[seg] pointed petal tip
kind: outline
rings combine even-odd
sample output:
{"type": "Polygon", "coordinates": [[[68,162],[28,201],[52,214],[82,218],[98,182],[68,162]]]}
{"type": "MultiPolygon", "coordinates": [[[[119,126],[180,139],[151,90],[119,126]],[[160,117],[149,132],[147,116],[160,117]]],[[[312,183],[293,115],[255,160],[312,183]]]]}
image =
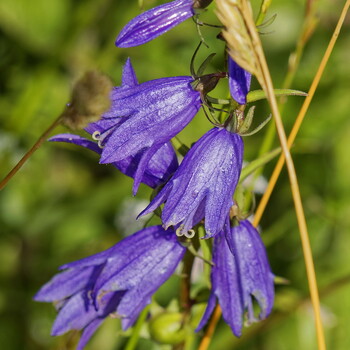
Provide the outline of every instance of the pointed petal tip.
{"type": "Polygon", "coordinates": [[[132,195],[135,197],[138,191],[141,181],[141,179],[138,181],[134,180],[134,181],[132,189],[132,195]]]}
{"type": "Polygon", "coordinates": [[[40,302],[46,302],[48,301],[44,299],[46,299],[44,293],[43,294],[41,288],[33,297],[32,299],[35,301],[40,302]]]}
{"type": "Polygon", "coordinates": [[[202,239],[208,239],[216,236],[218,233],[212,233],[208,231],[207,230],[205,236],[199,238],[202,239]]]}

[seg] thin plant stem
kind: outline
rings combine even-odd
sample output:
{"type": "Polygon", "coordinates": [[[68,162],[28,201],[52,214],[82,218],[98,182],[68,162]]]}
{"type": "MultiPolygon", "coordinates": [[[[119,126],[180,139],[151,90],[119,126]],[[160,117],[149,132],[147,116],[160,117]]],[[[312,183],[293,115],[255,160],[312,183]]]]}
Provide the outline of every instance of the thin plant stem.
{"type": "Polygon", "coordinates": [[[9,181],[21,168],[24,164],[43,143],[47,138],[52,131],[53,130],[60,124],[62,119],[62,115],[60,115],[48,128],[39,138],[36,142],[31,148],[21,159],[15,166],[6,176],[0,183],[0,190],[1,190],[6,186],[9,181]]]}
{"type": "MultiPolygon", "coordinates": [[[[313,81],[310,87],[308,95],[305,100],[295,122],[291,132],[288,138],[288,147],[290,148],[294,142],[296,136],[299,130],[317,88],[335,44],[346,16],[348,10],[350,5],[350,0],[347,0],[346,4],[345,4],[331,39],[325,52],[313,81]]],[[[284,164],[285,158],[282,153],[276,165],[272,175],[270,179],[266,190],[261,200],[260,201],[254,217],[254,225],[257,226],[260,221],[271,195],[284,164]]]]}
{"type": "MultiPolygon", "coordinates": [[[[282,85],[282,89],[289,89],[291,86],[299,66],[300,61],[304,51],[305,46],[311,37],[316,27],[317,21],[315,17],[315,10],[316,6],[319,2],[319,0],[308,0],[306,5],[305,12],[303,29],[302,30],[297,41],[295,50],[289,56],[287,72],[282,85]]],[[[275,139],[276,129],[273,121],[271,122],[267,128],[264,139],[260,148],[258,156],[259,157],[271,150],[275,139]]],[[[264,167],[261,167],[255,172],[250,190],[252,190],[257,179],[263,173],[264,167]]],[[[283,114],[284,107],[287,100],[285,96],[279,99],[279,109],[281,114],[283,114]]]]}
{"type": "Polygon", "coordinates": [[[195,258],[193,254],[188,251],[187,251],[185,256],[184,259],[184,263],[182,273],[183,277],[181,283],[180,290],[181,288],[180,297],[180,301],[181,307],[183,310],[186,317],[190,312],[192,304],[193,303],[190,295],[191,281],[191,273],[193,265],[194,259],[195,258]]]}
{"type": "Polygon", "coordinates": [[[136,348],[139,338],[142,326],[146,320],[150,308],[149,304],[141,313],[134,327],[133,328],[133,332],[126,345],[125,350],[133,350],[136,348]]]}
{"type": "Polygon", "coordinates": [[[272,0],[262,0],[261,5],[259,10],[259,14],[258,14],[256,22],[256,26],[258,26],[262,24],[265,18],[267,11],[270,6],[272,2],[272,0]]]}
{"type": "MultiPolygon", "coordinates": [[[[180,286],[180,306],[183,312],[183,316],[182,323],[184,325],[186,324],[191,312],[191,308],[193,304],[193,301],[190,294],[191,290],[191,274],[195,256],[187,249],[184,259],[184,263],[182,271],[182,278],[180,286]]],[[[180,343],[173,346],[173,350],[181,350],[185,349],[188,339],[186,339],[180,343]]]]}
{"type": "Polygon", "coordinates": [[[307,275],[312,303],[314,312],[318,346],[319,350],[325,350],[326,347],[322,322],[321,318],[319,297],[315,270],[305,217],[297,178],[293,162],[287,142],[287,140],[282,120],[278,107],[277,100],[274,94],[274,90],[272,81],[264,53],[261,42],[254,23],[251,17],[251,12],[247,0],[243,0],[242,5],[243,15],[248,29],[254,44],[255,54],[256,54],[262,75],[262,86],[266,91],[271,110],[273,115],[282,150],[285,157],[290,183],[299,229],[301,240],[307,275]]]}
{"type": "MultiPolygon", "coordinates": [[[[295,51],[290,54],[288,62],[288,70],[281,88],[289,88],[293,81],[296,73],[299,66],[300,60],[303,54],[305,46],[314,32],[318,21],[316,15],[316,8],[319,3],[319,0],[308,0],[305,6],[305,12],[303,29],[302,30],[297,41],[295,51]]],[[[285,100],[282,96],[281,101],[283,105],[285,100]]]]}
{"type": "Polygon", "coordinates": [[[221,316],[222,312],[220,307],[218,303],[214,310],[208,326],[206,330],[205,334],[198,348],[198,350],[207,350],[210,344],[213,335],[217,324],[221,316]]]}

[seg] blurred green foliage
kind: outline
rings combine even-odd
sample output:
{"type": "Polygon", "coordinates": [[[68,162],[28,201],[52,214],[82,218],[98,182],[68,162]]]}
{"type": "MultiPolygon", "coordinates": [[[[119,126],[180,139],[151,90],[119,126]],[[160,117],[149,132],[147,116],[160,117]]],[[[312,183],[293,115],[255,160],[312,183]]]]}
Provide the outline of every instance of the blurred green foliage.
{"type": "MultiPolygon", "coordinates": [[[[77,339],[76,333],[52,339],[49,334],[56,313],[51,305],[32,302],[33,295],[56,271],[61,264],[95,253],[112,245],[125,235],[135,231],[133,220],[137,213],[134,207],[143,208],[151,193],[144,185],[135,199],[131,197],[131,180],[123,176],[112,167],[98,164],[96,155],[75,146],[45,143],[0,194],[0,342],[3,349],[73,349],[77,339]]],[[[60,114],[68,100],[72,84],[88,69],[98,69],[111,76],[117,86],[120,82],[121,69],[126,57],[131,56],[140,82],[166,76],[189,74],[189,63],[198,39],[194,23],[189,20],[156,40],[138,48],[119,49],[114,46],[114,40],[123,26],[139,12],[138,1],[116,0],[1,0],[0,5],[0,175],[4,176],[56,117],[60,114]]],[[[294,147],[293,152],[309,227],[322,299],[322,310],[329,349],[345,350],[350,348],[350,285],[345,282],[339,285],[331,285],[339,278],[350,274],[350,212],[349,193],[350,163],[349,159],[350,139],[349,99],[350,93],[350,25],[349,15],[294,147]]],[[[274,272],[290,281],[289,286],[278,286],[275,311],[268,321],[245,329],[242,339],[235,339],[224,322],[219,323],[211,348],[216,350],[237,349],[275,350],[316,349],[313,321],[302,254],[287,176],[284,171],[260,225],[274,272]]],[[[269,64],[276,87],[280,87],[286,72],[289,54],[293,51],[303,22],[304,1],[274,0],[269,13],[278,15],[263,37],[269,64]]],[[[344,1],[321,1],[318,12],[319,24],[305,51],[292,88],[307,91],[329,40],[344,1]]],[[[118,319],[108,319],[86,349],[124,349],[127,334],[121,333],[118,319]]],[[[179,136],[188,146],[211,127],[201,112],[179,136]]],[[[209,69],[213,71],[223,70],[223,45],[214,38],[219,31],[203,27],[202,32],[211,47],[218,53],[209,69]]],[[[174,276],[160,290],[155,299],[164,307],[177,295],[178,277],[174,276]]],[[[290,97],[284,110],[285,129],[290,129],[302,102],[301,97],[290,97]]],[[[245,157],[248,162],[257,156],[265,131],[245,140],[245,157]]],[[[148,340],[146,330],[142,330],[138,349],[167,349],[148,340]]],[[[262,121],[268,113],[266,102],[258,102],[256,112],[258,122],[262,121]]],[[[227,93],[224,81],[212,95],[221,97],[227,93]]],[[[161,2],[144,0],[145,10],[161,2]]],[[[196,64],[212,51],[203,49],[196,64]]],[[[273,168],[273,163],[264,169],[267,179],[273,168]]],[[[215,22],[214,16],[204,13],[205,20],[215,22]]]]}

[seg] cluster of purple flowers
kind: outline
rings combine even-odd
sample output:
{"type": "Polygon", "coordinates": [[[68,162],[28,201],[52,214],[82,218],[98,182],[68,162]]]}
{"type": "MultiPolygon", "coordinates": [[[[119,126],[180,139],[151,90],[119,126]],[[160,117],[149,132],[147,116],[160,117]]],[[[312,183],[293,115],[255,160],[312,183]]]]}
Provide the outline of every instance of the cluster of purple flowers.
{"type": "MultiPolygon", "coordinates": [[[[149,214],[165,202],[161,216],[162,226],[148,227],[123,240],[107,250],[84,259],[62,266],[64,270],[41,288],[35,297],[37,301],[54,302],[59,312],[52,330],[52,335],[59,335],[73,329],[84,331],[77,349],[82,349],[100,324],[110,313],[121,318],[123,330],[132,326],[141,310],[150,303],[152,295],[172,275],[187,249],[179,241],[179,236],[193,238],[195,225],[204,223],[206,238],[214,237],[213,252],[213,264],[211,276],[212,288],[207,308],[199,325],[198,330],[206,324],[218,300],[223,310],[223,316],[235,335],[240,336],[245,310],[250,323],[254,321],[253,298],[257,301],[260,307],[259,319],[263,319],[271,312],[274,296],[273,278],[264,247],[258,232],[246,219],[231,227],[230,221],[230,209],[233,204],[233,197],[241,172],[243,157],[243,142],[241,136],[224,125],[212,128],[193,145],[179,165],[170,140],[189,124],[202,105],[203,92],[213,89],[221,75],[209,75],[200,82],[211,80],[209,88],[198,83],[198,78],[187,76],[168,77],[139,84],[129,58],[123,69],[121,86],[115,87],[111,94],[112,107],[96,122],[89,124],[85,130],[92,136],[92,140],[72,134],[62,134],[52,137],[51,141],[67,142],[83,146],[98,153],[102,164],[110,163],[123,173],[134,179],[133,192],[135,196],[141,182],[159,191],[141,215],[149,214]]],[[[162,34],[184,20],[194,15],[195,10],[206,7],[211,1],[176,0],[145,12],[126,25],[115,42],[120,47],[128,47],[143,44],[162,34]]],[[[229,86],[232,97],[239,104],[245,104],[250,85],[250,75],[229,58],[229,86]]]]}

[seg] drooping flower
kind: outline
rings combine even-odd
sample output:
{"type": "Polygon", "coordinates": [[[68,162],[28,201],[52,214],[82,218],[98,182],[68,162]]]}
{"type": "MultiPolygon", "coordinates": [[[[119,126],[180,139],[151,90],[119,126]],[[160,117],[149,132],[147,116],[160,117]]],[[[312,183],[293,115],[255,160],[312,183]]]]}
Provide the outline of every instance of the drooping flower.
{"type": "Polygon", "coordinates": [[[243,142],[241,136],[230,132],[223,128],[213,128],[198,140],[186,155],[174,175],[144,211],[139,216],[149,213],[165,202],[161,217],[164,227],[174,226],[178,235],[187,234],[200,220],[205,219],[206,238],[215,235],[222,230],[233,202],[232,197],[239,179],[242,166],[243,150],[243,142]]]}
{"type": "Polygon", "coordinates": [[[254,314],[253,303],[254,298],[260,307],[260,313],[258,317],[261,320],[267,317],[270,313],[272,309],[274,298],[274,277],[271,271],[265,249],[258,232],[249,221],[245,220],[238,225],[232,228],[225,234],[221,233],[214,238],[213,259],[214,264],[211,274],[212,288],[207,307],[197,330],[201,330],[207,322],[218,300],[222,310],[224,320],[229,325],[236,336],[240,336],[243,323],[243,315],[246,310],[247,312],[248,323],[256,322],[257,320],[254,314]]]}
{"type": "MultiPolygon", "coordinates": [[[[117,161],[106,161],[101,163],[111,163],[123,173],[130,177],[134,178],[133,193],[135,195],[141,182],[153,188],[165,183],[168,179],[178,167],[177,157],[173,148],[168,141],[158,143],[153,152],[149,152],[147,148],[140,147],[135,153],[120,156],[117,161]]],[[[84,138],[77,135],[67,134],[59,134],[49,139],[49,141],[67,142],[79,145],[92,150],[101,155],[104,147],[113,132],[129,118],[126,116],[122,118],[123,114],[117,115],[113,118],[109,113],[105,113],[97,122],[91,123],[84,129],[92,135],[96,142],[84,138]]],[[[137,79],[129,58],[124,65],[122,79],[122,86],[114,88],[117,90],[130,88],[138,86],[137,79]]],[[[107,149],[111,146],[108,142],[107,149]]]]}
{"type": "MultiPolygon", "coordinates": [[[[133,193],[135,195],[141,182],[153,188],[165,183],[178,167],[178,161],[174,150],[171,144],[168,142],[161,146],[148,162],[141,167],[140,163],[143,155],[142,151],[135,156],[130,156],[117,162],[112,163],[116,168],[129,177],[134,178],[133,193]]],[[[59,134],[49,139],[49,141],[70,143],[82,146],[100,154],[102,153],[102,148],[98,146],[97,142],[89,140],[80,136],[72,134],[59,134]]]]}
{"type": "Polygon", "coordinates": [[[242,220],[238,225],[231,228],[231,232],[226,233],[227,242],[232,253],[235,256],[240,273],[243,293],[243,299],[244,307],[248,312],[248,320],[251,322],[255,321],[253,306],[253,296],[256,300],[260,307],[259,319],[264,319],[269,315],[273,307],[274,295],[274,276],[271,271],[265,247],[257,230],[248,220],[242,220]]]}
{"type": "Polygon", "coordinates": [[[251,78],[251,74],[242,68],[229,56],[228,61],[228,67],[229,85],[230,93],[233,99],[239,103],[239,104],[243,105],[247,103],[247,99],[246,98],[248,93],[250,89],[251,78]]]}
{"type": "Polygon", "coordinates": [[[158,6],[139,15],[129,22],[121,31],[116,41],[116,46],[123,48],[137,46],[150,41],[166,32],[187,19],[194,15],[194,9],[204,8],[210,4],[212,0],[176,0],[171,2],[158,6]]]}
{"type": "Polygon", "coordinates": [[[123,74],[123,85],[114,89],[111,94],[112,105],[109,111],[103,115],[102,119],[90,125],[87,131],[91,133],[103,149],[102,151],[100,163],[113,163],[142,152],[143,154],[139,164],[141,168],[145,166],[162,145],[167,142],[182,130],[193,118],[201,106],[201,98],[215,87],[217,82],[226,75],[221,73],[205,75],[195,80],[190,76],[182,76],[163,78],[146,82],[141,84],[134,84],[135,75],[129,60],[123,74]]]}
{"type": "Polygon", "coordinates": [[[163,78],[143,83],[132,87],[124,86],[115,89],[112,93],[112,107],[104,116],[102,120],[95,123],[96,130],[95,137],[103,148],[100,163],[110,163],[115,162],[143,151],[144,153],[141,161],[147,163],[160,146],[167,142],[184,128],[193,118],[201,106],[200,92],[193,89],[191,85],[193,78],[188,76],[163,78]],[[101,127],[102,131],[97,129],[101,127]],[[119,116],[127,116],[122,118],[119,116]]]}
{"type": "Polygon", "coordinates": [[[55,302],[58,314],[52,329],[52,335],[60,335],[70,330],[84,330],[77,348],[81,350],[106,317],[111,314],[121,318],[122,326],[124,330],[132,326],[141,310],[151,301],[151,297],[154,293],[171,275],[184,255],[185,249],[178,241],[174,231],[170,230],[165,231],[161,226],[153,226],[142,230],[126,238],[109,249],[89,257],[64,265],[59,269],[68,269],[57,275],[40,289],[34,298],[36,301],[55,302]]]}

